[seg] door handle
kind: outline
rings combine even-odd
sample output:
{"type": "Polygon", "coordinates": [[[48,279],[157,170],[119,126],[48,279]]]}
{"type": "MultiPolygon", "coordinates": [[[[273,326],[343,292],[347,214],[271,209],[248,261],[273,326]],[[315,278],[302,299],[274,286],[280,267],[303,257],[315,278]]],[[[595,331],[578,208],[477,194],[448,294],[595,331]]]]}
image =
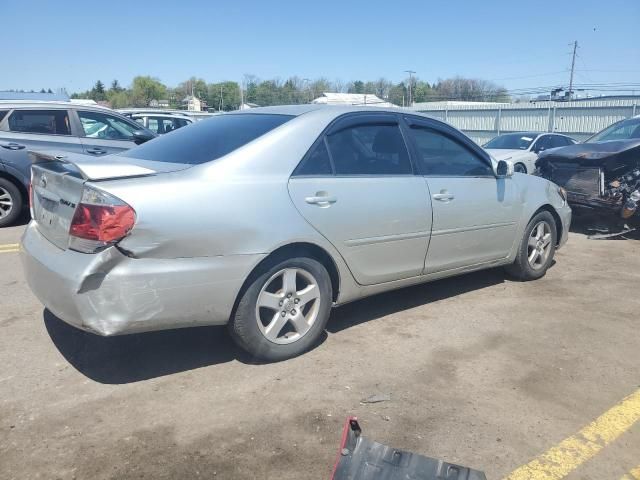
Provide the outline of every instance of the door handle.
{"type": "Polygon", "coordinates": [[[95,155],[102,155],[107,153],[107,151],[101,148],[97,147],[93,148],[90,148],[86,150],[87,153],[95,155]]]}
{"type": "Polygon", "coordinates": [[[309,204],[317,205],[323,207],[327,207],[336,202],[337,198],[332,196],[328,196],[325,192],[316,192],[316,196],[310,196],[305,198],[305,202],[309,204]]]}
{"type": "Polygon", "coordinates": [[[25,146],[17,143],[11,142],[9,143],[0,145],[4,148],[10,150],[20,150],[26,148],[25,146]]]}
{"type": "Polygon", "coordinates": [[[446,190],[441,190],[440,193],[434,194],[432,196],[433,199],[444,202],[448,202],[454,199],[455,197],[454,195],[450,193],[446,190]]]}

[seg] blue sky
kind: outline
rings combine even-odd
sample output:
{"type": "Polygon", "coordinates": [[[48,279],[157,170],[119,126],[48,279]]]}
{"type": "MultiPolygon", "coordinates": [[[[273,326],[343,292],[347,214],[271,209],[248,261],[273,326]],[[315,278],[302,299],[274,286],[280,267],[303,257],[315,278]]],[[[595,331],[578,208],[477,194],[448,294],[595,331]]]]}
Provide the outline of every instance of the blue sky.
{"type": "Polygon", "coordinates": [[[127,86],[135,75],[153,75],[171,87],[193,75],[209,81],[241,80],[246,73],[265,78],[292,76],[348,80],[373,80],[381,76],[397,82],[405,77],[404,70],[414,69],[419,77],[430,82],[456,75],[492,80],[511,89],[567,83],[570,63],[570,42],[579,40],[576,83],[640,83],[640,42],[636,39],[640,17],[640,0],[528,1],[505,0],[465,1],[333,1],[315,2],[293,1],[197,1],[193,0],[140,2],[113,0],[109,2],[12,0],[0,0],[1,29],[4,40],[0,78],[0,89],[67,88],[68,92],[87,90],[98,78],[108,84],[114,77],[127,86]]]}

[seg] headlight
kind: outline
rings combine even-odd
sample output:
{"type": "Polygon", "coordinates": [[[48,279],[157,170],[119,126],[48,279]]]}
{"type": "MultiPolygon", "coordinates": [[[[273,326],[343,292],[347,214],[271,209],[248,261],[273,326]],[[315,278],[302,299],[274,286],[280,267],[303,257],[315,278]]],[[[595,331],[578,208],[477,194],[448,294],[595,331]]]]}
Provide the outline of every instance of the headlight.
{"type": "Polygon", "coordinates": [[[562,198],[564,203],[566,204],[567,202],[567,192],[564,188],[560,187],[558,187],[558,193],[561,198],[562,198]]]}

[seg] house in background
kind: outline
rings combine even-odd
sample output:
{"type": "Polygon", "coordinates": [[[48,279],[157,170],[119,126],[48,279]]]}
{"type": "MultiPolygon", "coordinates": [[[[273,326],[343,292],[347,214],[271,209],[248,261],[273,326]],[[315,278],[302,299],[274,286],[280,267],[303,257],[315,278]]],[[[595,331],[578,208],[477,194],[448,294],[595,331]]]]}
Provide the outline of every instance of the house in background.
{"type": "Polygon", "coordinates": [[[207,105],[205,101],[198,98],[194,95],[189,95],[183,99],[182,104],[183,108],[189,111],[207,111],[207,105]]]}
{"type": "Polygon", "coordinates": [[[169,100],[167,99],[159,99],[161,100],[152,99],[149,103],[149,107],[156,108],[169,108],[170,104],[169,100]]]}

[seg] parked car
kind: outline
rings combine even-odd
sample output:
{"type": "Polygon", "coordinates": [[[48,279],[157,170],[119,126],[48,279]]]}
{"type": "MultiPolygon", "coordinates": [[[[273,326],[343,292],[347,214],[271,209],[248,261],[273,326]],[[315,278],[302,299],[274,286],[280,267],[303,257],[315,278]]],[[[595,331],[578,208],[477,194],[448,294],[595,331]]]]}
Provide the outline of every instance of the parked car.
{"type": "Polygon", "coordinates": [[[540,175],[565,188],[568,193],[568,200],[577,213],[590,215],[594,220],[593,225],[594,229],[614,233],[640,227],[640,137],[640,116],[617,122],[580,144],[542,153],[537,163],[540,175]]]}
{"type": "Polygon", "coordinates": [[[572,138],[565,135],[553,133],[529,132],[519,132],[499,135],[484,145],[484,147],[492,156],[498,160],[509,160],[513,162],[515,171],[521,173],[533,173],[535,170],[535,162],[540,152],[553,148],[576,144],[578,142],[572,138]]]}
{"type": "Polygon", "coordinates": [[[23,210],[28,204],[28,189],[31,163],[27,152],[31,150],[53,149],[69,152],[82,153],[97,157],[125,150],[155,137],[153,133],[136,123],[106,108],[72,104],[68,102],[0,102],[0,227],[12,225],[20,216],[23,210]]]}
{"type": "Polygon", "coordinates": [[[216,116],[122,153],[96,160],[76,153],[57,160],[55,152],[35,155],[33,170],[33,219],[21,240],[27,281],[41,302],[57,316],[76,327],[105,335],[201,325],[228,324],[233,337],[241,347],[262,360],[280,360],[302,353],[318,342],[332,307],[376,293],[485,268],[503,266],[522,281],[542,278],[553,259],[556,248],[566,243],[571,215],[561,188],[537,176],[514,175],[511,162],[493,160],[483,149],[451,126],[425,116],[374,107],[329,107],[305,105],[256,109],[216,116]]]}
{"type": "Polygon", "coordinates": [[[193,119],[182,115],[150,113],[140,113],[129,115],[133,120],[150,130],[159,135],[165,134],[191,124],[195,122],[193,119]]]}

